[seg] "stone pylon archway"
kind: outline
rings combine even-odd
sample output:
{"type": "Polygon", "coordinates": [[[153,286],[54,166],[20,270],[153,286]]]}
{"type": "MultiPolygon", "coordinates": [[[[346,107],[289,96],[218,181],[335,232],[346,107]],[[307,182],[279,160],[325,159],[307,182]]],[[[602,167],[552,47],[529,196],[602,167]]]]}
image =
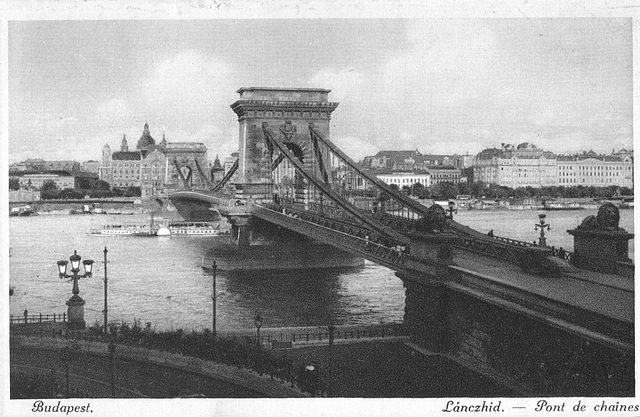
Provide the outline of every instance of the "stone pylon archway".
{"type": "Polygon", "coordinates": [[[328,102],[328,94],[331,90],[321,89],[291,88],[262,88],[253,87],[239,89],[240,99],[230,106],[238,116],[240,130],[239,141],[239,165],[236,186],[236,191],[241,190],[244,198],[269,198],[272,182],[272,153],[265,140],[261,124],[265,122],[282,136],[283,141],[296,156],[307,166],[313,166],[314,158],[309,131],[309,123],[313,123],[328,139],[330,130],[330,118],[338,103],[328,102]]]}

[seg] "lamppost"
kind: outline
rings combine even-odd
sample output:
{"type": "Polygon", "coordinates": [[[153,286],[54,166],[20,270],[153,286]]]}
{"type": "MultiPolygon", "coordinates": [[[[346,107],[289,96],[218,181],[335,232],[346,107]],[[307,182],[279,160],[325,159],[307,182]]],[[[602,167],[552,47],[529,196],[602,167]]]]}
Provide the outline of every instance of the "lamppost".
{"type": "Polygon", "coordinates": [[[69,346],[68,346],[61,348],[60,354],[60,358],[62,362],[63,362],[65,366],[65,370],[66,388],[65,398],[69,398],[70,397],[69,386],[69,363],[71,360],[71,350],[69,346]]]}
{"type": "Polygon", "coordinates": [[[457,215],[457,209],[455,208],[455,204],[453,201],[449,201],[448,204],[448,208],[447,210],[449,219],[453,220],[453,214],[456,213],[457,215]]]}
{"type": "Polygon", "coordinates": [[[216,334],[216,323],[217,307],[216,280],[216,275],[217,265],[214,259],[212,267],[213,271],[212,300],[213,307],[212,312],[212,335],[215,340],[216,334]]]}
{"type": "Polygon", "coordinates": [[[114,371],[115,363],[115,358],[116,346],[113,336],[109,343],[108,348],[110,359],[110,379],[111,397],[115,399],[115,369],[114,371]]]}
{"type": "Polygon", "coordinates": [[[535,225],[535,229],[533,229],[537,231],[540,227],[539,246],[543,247],[547,247],[546,246],[545,228],[550,231],[550,225],[546,223],[546,214],[542,213],[543,214],[539,214],[539,223],[535,225]]]}
{"type": "Polygon", "coordinates": [[[332,378],[333,370],[333,354],[334,334],[336,327],[332,322],[328,325],[329,337],[329,372],[328,379],[327,392],[330,394],[332,391],[333,376],[332,378]]]}
{"type": "Polygon", "coordinates": [[[261,345],[260,336],[260,329],[262,325],[262,318],[261,314],[259,310],[256,310],[254,317],[254,321],[257,331],[257,342],[259,347],[261,345]]]}
{"type": "Polygon", "coordinates": [[[65,367],[66,392],[65,395],[66,398],[70,398],[69,377],[69,365],[76,355],[77,351],[81,348],[74,342],[69,346],[63,347],[60,351],[60,360],[64,363],[65,367]]]}
{"type": "Polygon", "coordinates": [[[107,305],[107,280],[108,282],[107,275],[107,253],[108,251],[106,245],[103,252],[104,254],[104,330],[103,334],[106,339],[108,328],[108,315],[107,310],[108,312],[107,305]]]}
{"type": "Polygon", "coordinates": [[[79,295],[78,279],[92,276],[92,270],[93,260],[85,260],[82,262],[84,267],[85,273],[79,275],[81,258],[74,249],[74,254],[70,256],[71,266],[71,274],[67,274],[67,269],[68,261],[62,260],[57,262],[60,278],[71,278],[73,285],[72,295],[66,303],[68,306],[68,322],[67,327],[72,330],[84,329],[86,325],[84,318],[84,307],[85,302],[79,295]]]}

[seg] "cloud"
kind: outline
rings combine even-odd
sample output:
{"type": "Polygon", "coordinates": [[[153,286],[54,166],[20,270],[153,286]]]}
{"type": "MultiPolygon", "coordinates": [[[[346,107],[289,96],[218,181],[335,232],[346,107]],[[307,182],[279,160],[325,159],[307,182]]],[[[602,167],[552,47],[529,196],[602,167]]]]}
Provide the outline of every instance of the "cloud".
{"type": "Polygon", "coordinates": [[[204,113],[211,114],[211,109],[216,103],[225,102],[219,97],[226,97],[237,88],[231,67],[221,59],[191,50],[171,55],[160,61],[153,69],[145,83],[142,95],[146,106],[153,109],[184,116],[194,112],[199,115],[204,113]]]}
{"type": "Polygon", "coordinates": [[[121,122],[130,115],[130,111],[128,103],[124,99],[114,98],[99,105],[96,110],[97,123],[102,124],[109,124],[121,122]]]}
{"type": "Polygon", "coordinates": [[[331,101],[335,101],[340,102],[346,99],[357,102],[365,99],[367,76],[360,71],[350,68],[337,69],[331,68],[326,68],[317,72],[308,82],[308,86],[317,88],[320,86],[330,86],[331,91],[331,101]]]}
{"type": "Polygon", "coordinates": [[[340,149],[356,162],[361,160],[366,156],[373,155],[379,151],[378,147],[369,140],[360,138],[353,136],[332,136],[331,141],[340,149]]]}

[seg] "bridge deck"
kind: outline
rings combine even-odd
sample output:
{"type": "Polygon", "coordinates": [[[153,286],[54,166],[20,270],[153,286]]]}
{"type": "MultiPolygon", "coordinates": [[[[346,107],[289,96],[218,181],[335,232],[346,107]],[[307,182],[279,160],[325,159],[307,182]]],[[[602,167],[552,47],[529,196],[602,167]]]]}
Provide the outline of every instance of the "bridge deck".
{"type": "Polygon", "coordinates": [[[634,317],[634,301],[633,282],[622,277],[585,270],[581,270],[577,273],[566,273],[559,277],[544,277],[524,272],[518,266],[470,252],[465,251],[464,256],[455,256],[455,263],[460,267],[487,277],[494,282],[513,287],[541,297],[599,314],[625,322],[633,323],[634,317]]]}
{"type": "Polygon", "coordinates": [[[633,283],[621,281],[620,277],[583,270],[578,273],[568,272],[559,277],[546,277],[524,272],[515,265],[465,251],[454,256],[455,265],[450,267],[453,273],[451,279],[444,284],[455,290],[468,295],[545,322],[553,326],[588,338],[592,340],[630,353],[634,353],[634,300],[633,283]]]}

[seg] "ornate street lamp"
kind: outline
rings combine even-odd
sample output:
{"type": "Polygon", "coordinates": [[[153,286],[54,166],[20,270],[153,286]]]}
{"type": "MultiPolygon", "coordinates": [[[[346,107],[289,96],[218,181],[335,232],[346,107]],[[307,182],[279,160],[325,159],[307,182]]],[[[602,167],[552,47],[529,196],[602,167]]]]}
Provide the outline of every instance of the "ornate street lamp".
{"type": "Polygon", "coordinates": [[[74,330],[83,329],[87,326],[84,320],[84,307],[85,302],[79,295],[79,290],[78,281],[80,278],[91,277],[92,273],[93,260],[85,260],[82,262],[85,272],[80,275],[80,264],[81,258],[74,249],[74,254],[70,256],[71,266],[71,274],[67,274],[68,261],[62,260],[57,262],[60,278],[71,278],[73,285],[72,296],[66,303],[68,306],[68,328],[74,330]]]}
{"type": "Polygon", "coordinates": [[[455,204],[453,201],[449,201],[448,204],[448,209],[446,210],[448,213],[448,218],[452,220],[453,220],[453,214],[456,213],[457,215],[457,209],[455,208],[455,204]]]}
{"type": "Polygon", "coordinates": [[[257,342],[259,347],[261,345],[260,338],[260,329],[262,325],[262,318],[261,314],[259,310],[256,310],[254,317],[254,321],[257,331],[257,342]]]}
{"type": "Polygon", "coordinates": [[[546,245],[545,228],[550,231],[550,225],[546,223],[546,214],[542,213],[543,214],[539,214],[539,223],[534,225],[535,226],[534,230],[538,230],[540,227],[539,246],[544,247],[546,247],[546,245]]]}

